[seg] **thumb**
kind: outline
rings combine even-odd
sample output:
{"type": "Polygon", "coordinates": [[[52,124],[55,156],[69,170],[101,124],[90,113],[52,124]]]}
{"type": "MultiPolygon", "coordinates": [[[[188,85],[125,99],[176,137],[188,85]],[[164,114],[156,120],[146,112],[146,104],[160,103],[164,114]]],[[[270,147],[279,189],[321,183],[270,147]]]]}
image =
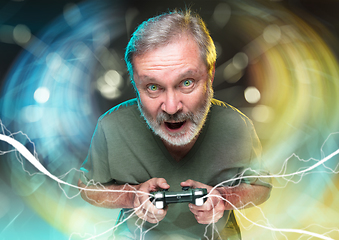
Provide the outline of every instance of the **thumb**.
{"type": "Polygon", "coordinates": [[[194,181],[190,179],[188,180],[184,181],[186,182],[181,182],[180,186],[181,185],[183,187],[190,187],[194,188],[195,186],[195,181],[194,181]]]}
{"type": "Polygon", "coordinates": [[[170,188],[170,185],[166,183],[162,183],[159,185],[162,189],[166,189],[170,188]]]}
{"type": "Polygon", "coordinates": [[[160,178],[157,180],[157,184],[160,188],[164,189],[168,189],[170,187],[166,180],[162,178],[160,178]]]}

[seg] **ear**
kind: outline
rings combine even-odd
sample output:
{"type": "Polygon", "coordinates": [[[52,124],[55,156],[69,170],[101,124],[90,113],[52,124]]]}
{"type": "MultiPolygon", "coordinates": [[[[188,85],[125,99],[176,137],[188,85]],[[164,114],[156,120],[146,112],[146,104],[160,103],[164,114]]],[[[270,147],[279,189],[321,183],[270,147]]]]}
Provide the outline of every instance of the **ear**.
{"type": "Polygon", "coordinates": [[[211,70],[211,83],[212,85],[214,80],[215,74],[215,63],[214,63],[211,70]]]}

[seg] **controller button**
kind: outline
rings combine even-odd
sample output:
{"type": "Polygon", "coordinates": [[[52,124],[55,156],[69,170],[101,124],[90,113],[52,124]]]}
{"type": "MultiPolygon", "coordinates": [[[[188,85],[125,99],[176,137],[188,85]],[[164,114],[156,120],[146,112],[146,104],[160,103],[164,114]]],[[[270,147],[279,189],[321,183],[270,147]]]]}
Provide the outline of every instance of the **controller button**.
{"type": "Polygon", "coordinates": [[[195,200],[195,205],[200,206],[202,206],[204,203],[203,198],[200,198],[195,200]]]}
{"type": "Polygon", "coordinates": [[[163,209],[164,207],[164,203],[162,202],[155,202],[155,205],[157,209],[163,209]]]}
{"type": "Polygon", "coordinates": [[[197,191],[195,191],[195,195],[203,195],[203,191],[199,190],[197,191]]]}
{"type": "Polygon", "coordinates": [[[161,193],[157,193],[153,196],[156,198],[162,198],[163,196],[163,194],[161,193]]]}

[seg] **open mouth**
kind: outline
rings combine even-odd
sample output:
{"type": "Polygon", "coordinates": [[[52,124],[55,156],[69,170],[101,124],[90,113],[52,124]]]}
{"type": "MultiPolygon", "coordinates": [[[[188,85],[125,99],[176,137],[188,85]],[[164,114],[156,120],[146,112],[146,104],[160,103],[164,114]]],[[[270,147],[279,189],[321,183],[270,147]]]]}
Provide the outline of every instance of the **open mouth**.
{"type": "Polygon", "coordinates": [[[182,121],[184,122],[165,122],[166,127],[171,130],[175,130],[179,129],[183,126],[186,121],[182,121]]]}

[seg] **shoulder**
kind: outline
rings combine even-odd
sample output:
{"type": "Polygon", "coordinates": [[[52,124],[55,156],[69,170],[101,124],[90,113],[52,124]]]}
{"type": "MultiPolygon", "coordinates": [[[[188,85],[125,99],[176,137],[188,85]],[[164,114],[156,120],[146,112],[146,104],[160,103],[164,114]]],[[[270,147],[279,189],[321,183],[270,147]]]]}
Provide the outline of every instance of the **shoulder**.
{"type": "Polygon", "coordinates": [[[130,99],[115,106],[110,109],[102,115],[100,116],[99,120],[101,121],[104,119],[114,117],[114,115],[116,115],[125,112],[132,111],[135,109],[137,109],[137,100],[135,99],[130,99]]]}
{"type": "Polygon", "coordinates": [[[102,125],[110,125],[127,123],[130,121],[134,121],[137,119],[142,120],[138,108],[137,100],[135,99],[130,99],[115,106],[110,109],[102,115],[99,117],[98,122],[102,125]]]}
{"type": "Polygon", "coordinates": [[[239,121],[242,123],[248,124],[252,125],[252,121],[243,113],[238,109],[231,105],[222,101],[216,99],[212,99],[211,104],[212,102],[211,110],[211,114],[213,118],[219,121],[223,121],[227,120],[229,122],[235,123],[239,121]]]}
{"type": "Polygon", "coordinates": [[[212,104],[210,115],[210,122],[208,126],[209,134],[210,138],[218,139],[217,142],[223,143],[226,141],[230,144],[235,144],[238,146],[246,146],[250,149],[253,144],[255,144],[259,146],[258,139],[253,122],[243,113],[238,109],[226,103],[213,99],[212,104]]]}

